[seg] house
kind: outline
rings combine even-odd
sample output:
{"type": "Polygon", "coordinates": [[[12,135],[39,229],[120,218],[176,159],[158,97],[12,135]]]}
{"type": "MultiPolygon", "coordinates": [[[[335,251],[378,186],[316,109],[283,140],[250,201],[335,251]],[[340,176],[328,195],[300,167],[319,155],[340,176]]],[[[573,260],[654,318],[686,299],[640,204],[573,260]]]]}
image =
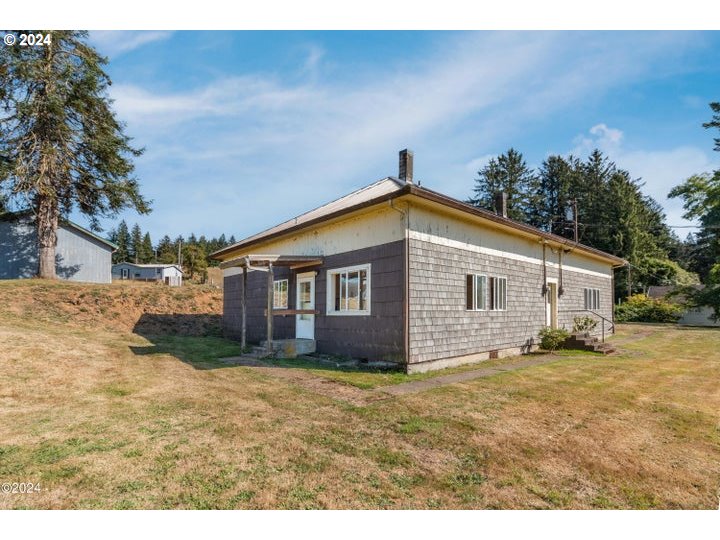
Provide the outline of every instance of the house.
{"type": "MultiPolygon", "coordinates": [[[[699,307],[686,309],[682,316],[676,324],[690,326],[697,326],[720,327],[720,320],[716,321],[712,318],[714,312],[712,308],[708,306],[701,306],[699,307]]],[[[647,295],[651,298],[664,299],[673,303],[682,304],[686,298],[682,296],[672,294],[675,288],[671,286],[649,286],[647,295]]],[[[696,285],[695,288],[702,288],[702,285],[696,285]]]]}
{"type": "Polygon", "coordinates": [[[243,342],[264,342],[269,351],[275,349],[274,342],[285,340],[309,340],[317,352],[395,363],[408,372],[419,372],[525,352],[535,345],[539,331],[546,326],[572,328],[574,316],[588,314],[609,324],[613,316],[613,268],[625,265],[625,260],[507,218],[502,203],[500,214],[478,208],[413,183],[413,153],[406,150],[400,152],[400,178],[389,177],[213,253],[224,272],[224,333],[243,342]]]}
{"type": "Polygon", "coordinates": [[[153,281],[162,282],[167,285],[172,286],[178,286],[182,285],[183,273],[179,265],[154,263],[148,264],[139,264],[127,262],[122,262],[112,266],[112,273],[113,279],[143,281],[153,281]]]}
{"type": "MultiPolygon", "coordinates": [[[[116,245],[69,220],[60,219],[58,225],[56,255],[56,273],[59,278],[78,282],[111,283],[111,254],[117,249],[116,245]]],[[[39,251],[35,221],[30,211],[0,213],[0,279],[14,279],[35,277],[38,272],[39,251]]]]}

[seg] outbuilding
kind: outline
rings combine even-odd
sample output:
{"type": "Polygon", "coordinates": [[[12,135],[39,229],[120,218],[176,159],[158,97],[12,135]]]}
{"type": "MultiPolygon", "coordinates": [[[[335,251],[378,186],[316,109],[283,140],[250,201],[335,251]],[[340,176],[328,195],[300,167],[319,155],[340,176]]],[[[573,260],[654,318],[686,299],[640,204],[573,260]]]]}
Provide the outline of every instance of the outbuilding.
{"type": "Polygon", "coordinates": [[[161,282],[170,286],[178,286],[182,285],[183,273],[179,265],[173,264],[163,264],[159,263],[141,264],[126,262],[122,262],[112,266],[112,271],[113,279],[155,282],[161,282]]]}

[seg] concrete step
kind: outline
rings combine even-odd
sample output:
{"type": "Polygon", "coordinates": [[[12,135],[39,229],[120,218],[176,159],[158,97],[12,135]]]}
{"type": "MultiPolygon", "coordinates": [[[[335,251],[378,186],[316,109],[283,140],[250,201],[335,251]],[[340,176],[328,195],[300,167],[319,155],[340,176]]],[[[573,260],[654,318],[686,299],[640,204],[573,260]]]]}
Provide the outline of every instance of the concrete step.
{"type": "MultiPolygon", "coordinates": [[[[290,339],[272,340],[272,346],[273,356],[277,358],[295,358],[299,355],[309,354],[316,352],[316,341],[311,339],[294,338],[290,339]]],[[[262,351],[268,357],[267,341],[262,341],[259,347],[254,347],[258,352],[262,351]]]]}

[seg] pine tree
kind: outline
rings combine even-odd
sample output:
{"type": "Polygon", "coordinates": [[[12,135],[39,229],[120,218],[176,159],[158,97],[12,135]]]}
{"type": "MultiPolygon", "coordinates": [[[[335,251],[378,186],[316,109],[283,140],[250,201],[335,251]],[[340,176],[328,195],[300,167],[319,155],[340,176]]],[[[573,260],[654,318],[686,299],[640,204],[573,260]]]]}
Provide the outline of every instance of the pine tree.
{"type": "Polygon", "coordinates": [[[127,224],[123,219],[118,226],[117,230],[116,243],[118,247],[116,251],[113,254],[113,262],[115,263],[126,262],[130,260],[129,250],[130,236],[127,224]]]}
{"type": "Polygon", "coordinates": [[[155,257],[154,252],[153,246],[149,232],[146,232],[143,238],[141,246],[141,256],[140,258],[142,263],[149,263],[154,262],[155,257]]]}
{"type": "Polygon", "coordinates": [[[177,262],[177,252],[174,246],[172,241],[168,235],[165,235],[159,242],[157,247],[157,251],[158,261],[164,264],[173,264],[177,262]]]}
{"type": "Polygon", "coordinates": [[[189,274],[189,279],[193,279],[196,274],[203,274],[207,268],[206,254],[197,243],[188,243],[182,248],[183,260],[183,268],[185,272],[189,274]]]}
{"type": "Polygon", "coordinates": [[[132,259],[136,264],[140,263],[143,255],[142,248],[142,232],[137,222],[132,228],[129,254],[132,259]]]}
{"type": "Polygon", "coordinates": [[[116,215],[121,209],[131,207],[142,213],[148,213],[151,205],[139,194],[139,185],[132,175],[134,168],[132,160],[143,152],[131,146],[129,137],[124,134],[122,124],[115,118],[107,91],[110,81],[103,69],[108,61],[87,44],[87,31],[50,31],[48,42],[42,46],[24,47],[0,47],[0,105],[7,111],[0,119],[0,152],[6,164],[0,171],[0,187],[19,201],[31,201],[35,215],[39,248],[39,277],[55,279],[55,258],[58,222],[61,215],[68,215],[74,208],[89,218],[92,229],[99,230],[99,217],[116,215]]]}
{"type": "Polygon", "coordinates": [[[495,197],[497,193],[504,191],[507,195],[507,214],[509,218],[524,222],[529,222],[537,191],[536,185],[537,181],[533,171],[529,169],[521,154],[512,147],[506,153],[490,160],[487,166],[478,171],[478,177],[475,182],[474,195],[469,202],[479,207],[495,211],[495,197]]]}

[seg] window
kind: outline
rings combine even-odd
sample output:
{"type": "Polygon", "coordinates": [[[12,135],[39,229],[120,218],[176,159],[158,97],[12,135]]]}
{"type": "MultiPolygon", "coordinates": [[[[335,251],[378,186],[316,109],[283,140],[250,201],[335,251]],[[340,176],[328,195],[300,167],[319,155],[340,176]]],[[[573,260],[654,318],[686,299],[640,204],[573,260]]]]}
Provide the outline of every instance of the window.
{"type": "Polygon", "coordinates": [[[600,290],[591,288],[584,288],[584,305],[585,309],[592,310],[599,309],[600,305],[600,290]]]}
{"type": "Polygon", "coordinates": [[[489,310],[503,311],[506,310],[507,298],[507,279],[500,277],[489,277],[489,310]]]}
{"type": "Polygon", "coordinates": [[[484,275],[474,274],[468,274],[466,277],[466,309],[476,311],[488,310],[501,311],[506,310],[507,286],[507,282],[506,278],[496,277],[488,277],[484,275]]]}
{"type": "Polygon", "coordinates": [[[331,270],[327,272],[328,293],[327,298],[327,314],[366,315],[370,315],[370,264],[360,266],[331,270]]]}
{"type": "Polygon", "coordinates": [[[281,280],[275,280],[273,283],[273,309],[288,309],[288,279],[283,279],[281,280]]]}
{"type": "Polygon", "coordinates": [[[156,275],[161,275],[162,273],[162,269],[160,268],[156,268],[156,275]]]}
{"type": "Polygon", "coordinates": [[[485,275],[469,274],[467,275],[466,290],[466,310],[486,310],[487,278],[485,275]]]}
{"type": "Polygon", "coordinates": [[[124,279],[128,279],[129,275],[129,269],[125,268],[121,268],[121,278],[124,279]]]}

